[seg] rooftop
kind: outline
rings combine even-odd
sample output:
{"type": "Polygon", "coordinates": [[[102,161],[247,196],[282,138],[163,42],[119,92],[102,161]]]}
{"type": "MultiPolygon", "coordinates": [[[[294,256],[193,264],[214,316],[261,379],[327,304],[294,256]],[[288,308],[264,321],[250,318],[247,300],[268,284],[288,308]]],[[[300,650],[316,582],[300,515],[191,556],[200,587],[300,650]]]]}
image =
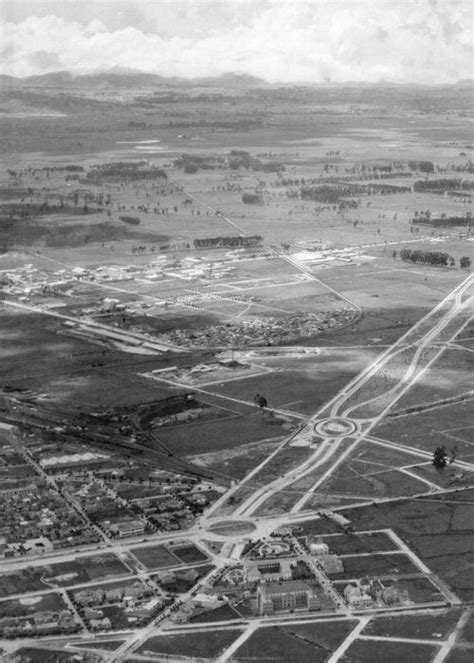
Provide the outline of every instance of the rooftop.
{"type": "Polygon", "coordinates": [[[312,591],[312,589],[306,582],[299,580],[290,580],[282,583],[276,582],[271,582],[265,585],[260,588],[263,593],[268,596],[271,595],[276,595],[286,593],[312,591]]]}

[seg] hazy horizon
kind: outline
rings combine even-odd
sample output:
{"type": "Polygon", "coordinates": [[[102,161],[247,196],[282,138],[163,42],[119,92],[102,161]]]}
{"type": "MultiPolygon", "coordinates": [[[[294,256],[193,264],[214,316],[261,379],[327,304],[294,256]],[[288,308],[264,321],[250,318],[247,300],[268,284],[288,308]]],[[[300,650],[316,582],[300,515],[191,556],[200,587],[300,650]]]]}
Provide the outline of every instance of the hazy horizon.
{"type": "Polygon", "coordinates": [[[177,3],[170,0],[88,0],[78,3],[73,0],[0,0],[1,42],[0,73],[20,77],[65,70],[74,73],[86,73],[117,68],[129,68],[167,77],[197,78],[218,76],[230,72],[238,72],[261,78],[271,83],[308,83],[374,82],[429,84],[448,84],[472,78],[472,8],[469,0],[402,0],[397,3],[390,0],[304,0],[295,3],[284,0],[187,0],[177,3]]]}

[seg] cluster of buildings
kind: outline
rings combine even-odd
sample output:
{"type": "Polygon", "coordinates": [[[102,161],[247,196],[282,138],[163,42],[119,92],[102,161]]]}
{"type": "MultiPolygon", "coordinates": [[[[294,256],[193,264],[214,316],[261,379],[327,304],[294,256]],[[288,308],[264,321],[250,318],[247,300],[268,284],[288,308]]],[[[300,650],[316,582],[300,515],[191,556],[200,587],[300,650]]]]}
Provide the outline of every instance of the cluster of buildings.
{"type": "Polygon", "coordinates": [[[344,568],[340,557],[330,553],[328,545],[319,537],[307,536],[304,544],[310,555],[306,555],[299,544],[292,546],[290,536],[286,531],[280,534],[286,539],[274,539],[270,542],[261,544],[244,562],[244,573],[247,584],[257,584],[256,601],[258,614],[272,614],[277,611],[302,609],[311,610],[320,610],[327,601],[323,600],[325,592],[320,582],[320,576],[313,573],[312,567],[316,567],[321,573],[329,575],[343,572],[344,568]]]}
{"type": "Polygon", "coordinates": [[[88,525],[69,504],[40,480],[34,478],[22,481],[18,486],[18,482],[13,480],[0,488],[0,555],[6,558],[45,554],[53,549],[60,549],[94,542],[98,539],[88,525]]]}
{"type": "MultiPolygon", "coordinates": [[[[69,269],[64,268],[51,272],[40,270],[30,263],[20,267],[0,271],[0,287],[5,293],[18,296],[23,301],[32,296],[53,296],[57,295],[70,296],[74,294],[74,288],[78,282],[90,282],[103,283],[132,281],[148,284],[168,278],[174,278],[187,281],[198,280],[208,281],[225,277],[232,272],[232,263],[237,262],[246,256],[232,254],[221,260],[212,260],[208,257],[191,255],[178,258],[174,256],[166,255],[160,256],[143,265],[100,265],[96,267],[88,267],[76,266],[69,269]]],[[[115,309],[112,304],[109,312],[115,309]]]]}
{"type": "Polygon", "coordinates": [[[157,590],[137,580],[111,586],[83,589],[72,593],[72,600],[78,609],[81,616],[91,630],[108,630],[114,627],[112,616],[119,610],[122,620],[135,627],[146,623],[164,606],[166,601],[161,595],[157,595],[157,590]],[[106,610],[111,607],[115,608],[113,612],[106,610]]]}
{"type": "Polygon", "coordinates": [[[285,315],[278,318],[252,318],[199,328],[175,329],[160,337],[164,341],[177,345],[183,345],[197,347],[245,347],[259,345],[275,345],[291,343],[303,338],[311,338],[329,329],[351,321],[355,312],[351,308],[342,310],[324,311],[316,313],[296,313],[292,315],[285,315]]]}
{"type": "Polygon", "coordinates": [[[68,610],[54,611],[37,611],[25,616],[9,617],[0,618],[0,636],[4,638],[28,637],[73,633],[78,631],[82,628],[80,624],[75,618],[72,612],[68,610]]]}
{"type": "Polygon", "coordinates": [[[354,247],[348,247],[340,249],[322,249],[318,250],[312,247],[299,250],[291,254],[291,259],[305,266],[317,268],[321,267],[351,264],[359,264],[375,260],[375,257],[364,254],[361,249],[354,247]]]}
{"type": "Polygon", "coordinates": [[[140,536],[144,534],[147,524],[146,519],[138,517],[131,509],[126,501],[116,495],[114,491],[107,487],[104,482],[93,479],[82,482],[72,480],[64,482],[64,488],[78,500],[82,508],[94,523],[105,530],[109,536],[120,538],[140,536]]]}
{"type": "Polygon", "coordinates": [[[308,537],[306,550],[292,537],[291,527],[282,527],[274,537],[259,543],[251,548],[245,555],[242,564],[226,570],[200,589],[200,593],[193,597],[192,601],[182,606],[172,618],[182,623],[188,621],[200,610],[213,610],[227,604],[237,610],[242,603],[256,615],[271,615],[278,612],[303,611],[301,612],[335,608],[333,599],[321,582],[321,576],[327,567],[329,573],[337,573],[343,570],[342,560],[329,552],[328,546],[319,539],[308,537]],[[321,572],[315,573],[313,565],[319,565],[321,572]]]}
{"type": "Polygon", "coordinates": [[[316,537],[312,535],[308,535],[305,540],[306,546],[314,560],[323,570],[327,575],[342,573],[344,570],[342,559],[338,556],[329,552],[329,546],[322,541],[321,537],[316,537]]]}
{"type": "Polygon", "coordinates": [[[403,605],[411,605],[413,602],[410,598],[407,590],[398,588],[395,584],[390,584],[386,586],[378,579],[362,579],[349,583],[344,590],[344,598],[350,608],[355,609],[366,609],[379,607],[403,605]]]}
{"type": "MultiPolygon", "coordinates": [[[[241,363],[233,358],[223,358],[218,362],[206,364],[198,364],[191,366],[172,366],[151,371],[141,375],[155,379],[163,379],[192,387],[209,382],[218,382],[230,378],[251,377],[253,372],[262,372],[261,366],[257,368],[245,363],[241,363]]],[[[206,405],[201,405],[200,407],[188,408],[170,416],[155,419],[154,425],[160,425],[190,420],[212,413],[215,418],[220,413],[206,405]]]]}

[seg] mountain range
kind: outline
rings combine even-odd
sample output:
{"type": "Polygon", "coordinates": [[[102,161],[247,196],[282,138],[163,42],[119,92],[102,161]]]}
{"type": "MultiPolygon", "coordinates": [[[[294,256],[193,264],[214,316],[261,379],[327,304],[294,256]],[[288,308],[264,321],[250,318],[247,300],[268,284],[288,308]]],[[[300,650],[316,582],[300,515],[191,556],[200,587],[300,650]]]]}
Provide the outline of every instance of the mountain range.
{"type": "Polygon", "coordinates": [[[167,77],[156,74],[146,73],[141,71],[113,69],[84,74],[78,74],[67,71],[60,71],[22,78],[17,78],[6,75],[0,75],[0,85],[15,87],[28,87],[78,89],[120,89],[160,87],[211,87],[231,89],[242,89],[268,86],[268,82],[244,73],[227,73],[217,77],[195,78],[191,79],[185,78],[167,77]]]}

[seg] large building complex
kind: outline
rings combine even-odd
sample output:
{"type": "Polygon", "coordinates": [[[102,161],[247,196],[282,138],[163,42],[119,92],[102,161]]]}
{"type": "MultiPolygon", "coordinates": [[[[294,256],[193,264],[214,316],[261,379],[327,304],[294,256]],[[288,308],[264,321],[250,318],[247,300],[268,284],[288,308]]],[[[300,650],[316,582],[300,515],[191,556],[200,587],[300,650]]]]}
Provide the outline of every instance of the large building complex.
{"type": "Polygon", "coordinates": [[[304,609],[309,610],[318,610],[321,606],[320,600],[310,585],[305,582],[292,580],[284,582],[271,582],[265,585],[260,586],[257,592],[258,607],[260,614],[272,614],[277,611],[284,610],[304,609]]]}

